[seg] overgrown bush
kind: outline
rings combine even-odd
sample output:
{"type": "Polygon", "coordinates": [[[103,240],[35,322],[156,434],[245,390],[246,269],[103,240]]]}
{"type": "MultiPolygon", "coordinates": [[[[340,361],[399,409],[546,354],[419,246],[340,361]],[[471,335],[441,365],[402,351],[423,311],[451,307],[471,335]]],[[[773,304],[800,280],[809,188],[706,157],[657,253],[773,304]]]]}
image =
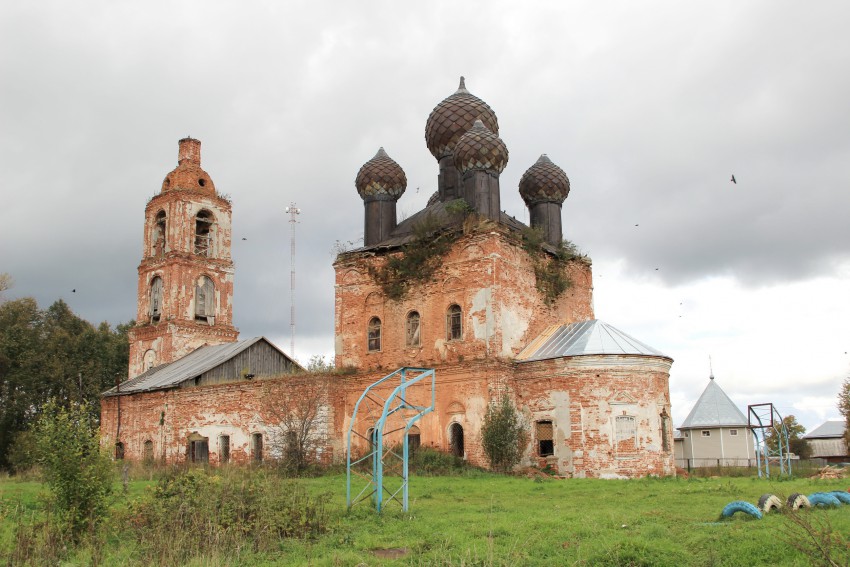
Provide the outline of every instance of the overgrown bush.
{"type": "Polygon", "coordinates": [[[50,490],[52,499],[61,518],[66,522],[74,540],[78,541],[85,530],[93,531],[97,524],[105,518],[108,512],[108,499],[112,489],[113,475],[111,460],[101,449],[98,427],[87,404],[72,403],[67,409],[51,401],[42,407],[40,417],[34,427],[35,451],[44,479],[50,490]]]}
{"type": "Polygon", "coordinates": [[[469,467],[461,457],[432,448],[421,446],[411,452],[409,467],[415,475],[430,476],[448,476],[460,474],[467,470],[469,467]]]}
{"type": "Polygon", "coordinates": [[[251,470],[234,467],[215,472],[198,469],[175,471],[165,475],[147,497],[131,504],[128,518],[138,543],[152,561],[161,564],[185,564],[194,558],[216,556],[233,559],[246,552],[260,552],[276,549],[283,538],[311,538],[323,533],[327,529],[328,516],[325,506],[327,496],[311,497],[302,484],[284,479],[260,469],[251,470]]]}
{"type": "Polygon", "coordinates": [[[512,469],[519,461],[528,439],[528,435],[516,409],[508,397],[504,395],[500,401],[489,405],[482,424],[481,431],[482,446],[494,470],[506,472],[512,469]]]}
{"type": "Polygon", "coordinates": [[[400,252],[389,257],[383,267],[370,267],[369,273],[388,298],[395,300],[403,298],[412,285],[426,283],[442,264],[442,258],[448,251],[456,235],[450,231],[442,231],[438,220],[429,215],[420,222],[413,226],[413,238],[401,248],[400,252]]]}
{"type": "Polygon", "coordinates": [[[554,250],[554,254],[544,251],[545,240],[541,228],[530,228],[523,229],[521,237],[523,249],[529,254],[532,261],[536,280],[536,288],[547,303],[551,304],[565,291],[571,287],[573,283],[566,273],[565,269],[568,262],[582,257],[577,248],[572,242],[564,240],[554,250]]]}

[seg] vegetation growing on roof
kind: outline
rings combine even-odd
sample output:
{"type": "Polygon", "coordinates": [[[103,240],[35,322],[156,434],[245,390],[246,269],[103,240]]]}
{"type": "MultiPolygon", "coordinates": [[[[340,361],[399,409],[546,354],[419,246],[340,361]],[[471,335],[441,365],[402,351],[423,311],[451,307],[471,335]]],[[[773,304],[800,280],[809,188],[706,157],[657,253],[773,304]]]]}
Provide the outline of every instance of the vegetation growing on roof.
{"type": "Polygon", "coordinates": [[[384,265],[379,267],[370,266],[369,274],[389,299],[396,300],[402,299],[412,286],[429,281],[434,273],[442,264],[442,259],[456,238],[456,234],[451,231],[442,231],[439,221],[431,215],[427,215],[423,220],[413,226],[413,238],[401,248],[400,252],[390,256],[384,265]]]}
{"type": "Polygon", "coordinates": [[[535,275],[537,290],[543,297],[547,304],[553,304],[562,294],[574,284],[565,271],[569,262],[576,260],[590,262],[588,258],[580,253],[576,245],[564,239],[554,250],[544,249],[545,240],[541,229],[528,227],[523,230],[521,236],[523,249],[530,255],[535,275]]]}

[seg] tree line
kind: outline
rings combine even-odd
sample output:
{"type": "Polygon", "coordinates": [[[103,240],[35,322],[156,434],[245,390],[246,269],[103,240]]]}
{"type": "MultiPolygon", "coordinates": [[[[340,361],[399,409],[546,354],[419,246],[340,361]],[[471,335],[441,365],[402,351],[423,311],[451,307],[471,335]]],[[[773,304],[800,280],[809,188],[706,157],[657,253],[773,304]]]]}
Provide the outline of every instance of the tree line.
{"type": "MultiPolygon", "coordinates": [[[[6,301],[0,296],[0,469],[10,469],[16,455],[28,453],[26,430],[37,420],[44,405],[49,401],[62,407],[69,407],[73,404],[85,404],[97,419],[100,405],[100,394],[115,384],[116,379],[127,379],[129,347],[127,333],[134,323],[119,324],[114,330],[106,321],[95,326],[75,315],[65,301],[59,300],[45,309],[40,308],[35,299],[28,297],[6,301]]],[[[0,274],[0,294],[11,286],[11,279],[5,274],[0,274]]]]}

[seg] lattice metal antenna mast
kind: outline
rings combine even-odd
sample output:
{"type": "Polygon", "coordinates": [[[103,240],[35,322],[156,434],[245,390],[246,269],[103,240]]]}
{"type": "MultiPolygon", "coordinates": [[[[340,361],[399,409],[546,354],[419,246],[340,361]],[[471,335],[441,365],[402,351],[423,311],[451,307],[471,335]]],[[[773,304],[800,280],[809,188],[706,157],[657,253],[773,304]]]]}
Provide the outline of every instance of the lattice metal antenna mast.
{"type": "Polygon", "coordinates": [[[290,330],[291,342],[290,355],[294,360],[295,356],[295,255],[296,245],[295,234],[296,216],[300,214],[301,209],[296,207],[294,202],[291,202],[289,207],[286,208],[286,213],[290,214],[291,240],[291,249],[290,254],[291,270],[290,293],[290,330]]]}

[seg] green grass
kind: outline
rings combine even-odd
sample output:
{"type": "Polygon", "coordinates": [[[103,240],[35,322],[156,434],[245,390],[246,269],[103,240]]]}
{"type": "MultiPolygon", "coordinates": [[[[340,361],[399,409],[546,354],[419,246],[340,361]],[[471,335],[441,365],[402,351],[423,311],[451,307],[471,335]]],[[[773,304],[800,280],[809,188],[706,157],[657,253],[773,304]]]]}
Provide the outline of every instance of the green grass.
{"type": "MultiPolygon", "coordinates": [[[[662,565],[728,566],[746,565],[813,565],[818,560],[795,549],[788,541],[801,542],[800,531],[783,514],[772,514],[759,521],[740,514],[723,522],[717,520],[725,504],[737,499],[755,503],[764,492],[782,495],[847,489],[848,480],[795,479],[778,482],[754,478],[646,479],[623,481],[579,479],[565,480],[538,480],[470,471],[466,475],[445,477],[413,477],[410,490],[411,504],[408,514],[391,502],[380,516],[364,504],[348,512],[345,508],[345,478],[340,474],[295,481],[314,495],[329,494],[327,532],[311,540],[283,540],[276,549],[254,553],[249,545],[239,551],[198,550],[195,565],[304,565],[331,566],[362,565],[662,565]],[[376,556],[375,550],[406,549],[404,557],[383,559],[376,556]]],[[[117,482],[113,518],[103,527],[97,544],[70,551],[64,559],[73,564],[158,564],[143,553],[127,520],[128,500],[149,498],[154,480],[132,481],[126,497],[117,482]]],[[[43,490],[39,482],[21,482],[0,479],[0,557],[5,557],[14,541],[15,509],[23,508],[30,514],[38,514],[42,507],[36,494],[43,490]]],[[[850,506],[804,511],[799,517],[818,523],[827,522],[838,534],[850,534],[850,506]]]]}

